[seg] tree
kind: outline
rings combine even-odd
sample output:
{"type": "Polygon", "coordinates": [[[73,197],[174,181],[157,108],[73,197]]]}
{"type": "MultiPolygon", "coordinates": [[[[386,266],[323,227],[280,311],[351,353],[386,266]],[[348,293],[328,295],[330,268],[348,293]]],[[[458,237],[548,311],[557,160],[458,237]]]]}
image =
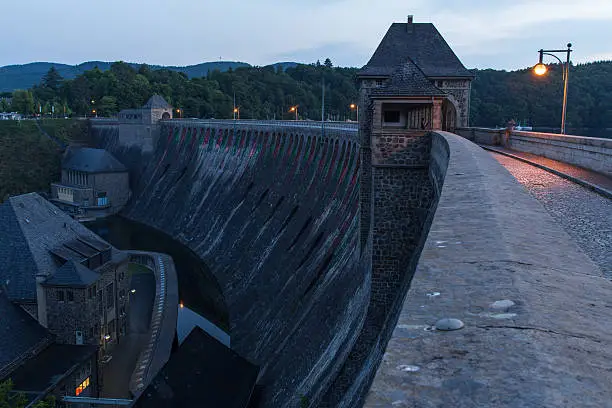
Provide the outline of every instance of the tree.
{"type": "Polygon", "coordinates": [[[324,62],[324,66],[328,68],[332,68],[333,66],[332,62],[330,58],[326,58],[324,62]]]}
{"type": "MultiPolygon", "coordinates": [[[[28,405],[28,401],[24,393],[20,392],[12,392],[13,388],[13,384],[11,379],[8,379],[0,384],[0,408],[23,408],[28,405]]],[[[35,403],[32,407],[35,408],[54,408],[56,405],[56,400],[54,396],[50,395],[35,403]]]]}
{"type": "Polygon", "coordinates": [[[110,116],[118,112],[116,98],[111,96],[105,96],[100,99],[99,103],[98,112],[99,110],[99,115],[104,116],[110,116]]]}
{"type": "Polygon", "coordinates": [[[43,77],[42,80],[42,86],[50,89],[57,93],[62,83],[63,78],[55,68],[53,65],[43,77]]]}
{"type": "Polygon", "coordinates": [[[0,100],[0,112],[10,112],[11,110],[11,104],[9,103],[7,99],[3,98],[1,99],[0,100]]]}
{"type": "Polygon", "coordinates": [[[12,106],[13,110],[26,115],[34,113],[34,102],[33,95],[31,91],[21,90],[17,90],[13,92],[12,102],[12,106]]]}

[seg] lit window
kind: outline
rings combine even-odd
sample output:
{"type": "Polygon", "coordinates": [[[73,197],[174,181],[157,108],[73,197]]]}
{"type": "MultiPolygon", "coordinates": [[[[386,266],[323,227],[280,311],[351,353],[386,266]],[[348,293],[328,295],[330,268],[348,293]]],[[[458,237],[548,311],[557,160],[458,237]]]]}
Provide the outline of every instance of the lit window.
{"type": "Polygon", "coordinates": [[[83,382],[76,387],[75,391],[75,395],[78,396],[86,389],[87,389],[90,383],[90,377],[87,377],[83,382]]]}

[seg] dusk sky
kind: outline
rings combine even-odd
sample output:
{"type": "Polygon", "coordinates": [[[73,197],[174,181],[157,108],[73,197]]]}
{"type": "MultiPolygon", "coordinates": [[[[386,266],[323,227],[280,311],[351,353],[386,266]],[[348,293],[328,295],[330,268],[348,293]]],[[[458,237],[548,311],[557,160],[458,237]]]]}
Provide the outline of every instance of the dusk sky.
{"type": "Polygon", "coordinates": [[[142,62],[163,65],[186,65],[222,60],[242,61],[255,65],[264,65],[281,61],[312,62],[330,57],[336,66],[361,66],[366,63],[392,22],[405,22],[407,14],[413,14],[415,22],[433,22],[467,68],[492,68],[509,70],[530,66],[537,62],[539,48],[564,48],[568,41],[574,44],[574,63],[612,59],[612,0],[606,0],[322,0],[107,0],[94,2],[81,0],[4,0],[0,9],[0,24],[5,34],[0,44],[0,66],[40,61],[76,64],[90,60],[142,62]]]}

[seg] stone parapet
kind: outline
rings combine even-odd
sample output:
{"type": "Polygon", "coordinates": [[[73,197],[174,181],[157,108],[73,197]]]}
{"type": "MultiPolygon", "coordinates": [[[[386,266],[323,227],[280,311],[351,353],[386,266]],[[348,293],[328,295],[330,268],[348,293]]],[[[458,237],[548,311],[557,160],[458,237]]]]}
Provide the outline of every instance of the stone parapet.
{"type": "Polygon", "coordinates": [[[515,131],[511,131],[507,147],[516,150],[535,154],[581,167],[612,176],[612,139],[597,138],[567,135],[553,134],[535,132],[515,131]]]}
{"type": "Polygon", "coordinates": [[[540,156],[574,165],[610,176],[612,172],[612,139],[534,132],[500,129],[474,128],[461,128],[456,130],[457,134],[479,144],[496,146],[500,145],[517,151],[535,154],[540,156]]]}
{"type": "Polygon", "coordinates": [[[149,339],[138,357],[135,370],[132,374],[129,386],[130,392],[136,396],[145,389],[150,382],[169,359],[175,337],[179,303],[178,292],[178,281],[173,261],[171,257],[165,254],[137,251],[129,251],[129,262],[142,265],[152,270],[155,275],[156,289],[149,333],[149,339]]]}

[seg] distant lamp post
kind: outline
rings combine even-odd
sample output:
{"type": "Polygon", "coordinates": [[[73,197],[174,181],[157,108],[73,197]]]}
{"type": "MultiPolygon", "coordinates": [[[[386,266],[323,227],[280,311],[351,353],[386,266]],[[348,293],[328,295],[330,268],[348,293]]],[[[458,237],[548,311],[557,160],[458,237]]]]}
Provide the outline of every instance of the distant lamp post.
{"type": "Polygon", "coordinates": [[[295,119],[297,122],[298,118],[298,106],[300,105],[295,105],[290,108],[290,112],[295,112],[295,119]]]}
{"type": "Polygon", "coordinates": [[[178,109],[177,107],[176,112],[180,119],[181,117],[182,119],[182,114],[183,110],[179,108],[178,109]]]}
{"type": "Polygon", "coordinates": [[[97,113],[96,109],[93,109],[92,112],[93,116],[94,114],[97,119],[97,113]]]}
{"type": "Polygon", "coordinates": [[[536,75],[541,76],[545,75],[548,70],[547,66],[543,62],[543,56],[548,55],[553,57],[558,60],[562,67],[563,85],[563,104],[562,111],[561,134],[565,134],[567,104],[568,84],[569,77],[570,57],[572,50],[572,43],[567,43],[567,49],[561,50],[549,50],[539,49],[539,62],[533,67],[533,71],[536,75]],[[552,53],[566,53],[566,62],[564,62],[552,53]]]}
{"type": "Polygon", "coordinates": [[[356,110],[356,119],[358,123],[359,121],[359,107],[358,105],[353,103],[353,104],[350,105],[351,110],[356,110]]]}
{"type": "Polygon", "coordinates": [[[240,120],[240,108],[238,107],[234,107],[233,112],[234,116],[234,120],[240,120]]]}

